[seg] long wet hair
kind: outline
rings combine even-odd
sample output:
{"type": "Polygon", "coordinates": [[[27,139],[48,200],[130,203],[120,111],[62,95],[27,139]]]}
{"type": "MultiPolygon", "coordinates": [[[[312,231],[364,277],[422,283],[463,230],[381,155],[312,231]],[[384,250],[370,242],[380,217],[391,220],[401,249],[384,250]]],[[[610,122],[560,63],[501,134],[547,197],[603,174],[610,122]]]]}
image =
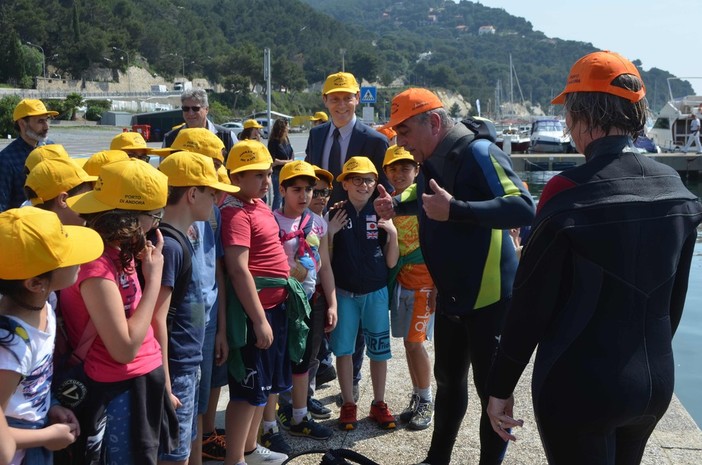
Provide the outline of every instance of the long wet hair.
{"type": "Polygon", "coordinates": [[[146,237],[139,224],[138,214],[142,213],[138,211],[122,210],[108,210],[110,211],[80,215],[86,220],[87,226],[99,233],[105,244],[110,244],[115,243],[120,247],[119,256],[120,266],[122,270],[131,274],[134,270],[133,262],[136,257],[144,248],[146,244],[146,237]]]}
{"type": "MultiPolygon", "coordinates": [[[[566,112],[570,114],[572,124],[581,123],[590,130],[591,135],[594,129],[601,129],[607,136],[613,128],[622,130],[633,138],[637,137],[645,127],[646,121],[649,115],[649,109],[646,97],[634,103],[625,98],[602,92],[574,92],[566,94],[564,106],[566,112]]],[[[624,74],[614,79],[611,84],[615,86],[638,92],[643,86],[643,82],[636,76],[631,74],[624,74]]]]}

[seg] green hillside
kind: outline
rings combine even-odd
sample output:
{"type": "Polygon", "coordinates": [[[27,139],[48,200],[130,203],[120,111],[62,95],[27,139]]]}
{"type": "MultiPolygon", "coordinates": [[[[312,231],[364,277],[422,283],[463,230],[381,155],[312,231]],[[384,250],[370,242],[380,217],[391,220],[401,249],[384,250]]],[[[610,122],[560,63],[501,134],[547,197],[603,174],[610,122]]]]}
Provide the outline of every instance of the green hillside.
{"type": "MultiPolygon", "coordinates": [[[[168,78],[181,74],[184,68],[187,78],[204,77],[224,85],[230,95],[245,100],[253,85],[263,83],[262,58],[264,46],[271,48],[273,60],[273,86],[277,91],[284,90],[288,97],[277,99],[278,105],[308,108],[309,104],[291,101],[295,94],[324,79],[327,74],[340,70],[342,64],[359,78],[385,85],[419,85],[459,91],[468,101],[482,100],[484,109],[498,98],[505,102],[509,97],[509,57],[511,53],[523,99],[546,108],[551,97],[562,88],[569,67],[578,57],[593,50],[592,44],[546,37],[523,18],[512,17],[508,12],[468,1],[418,0],[407,1],[369,0],[46,0],[39,8],[34,0],[4,0],[0,7],[0,83],[15,86],[32,87],[32,77],[42,73],[42,46],[48,72],[81,80],[88,69],[96,67],[125,68],[128,62],[168,78]],[[479,34],[480,26],[494,26],[494,34],[479,34]],[[495,92],[500,81],[500,94],[495,92]]],[[[667,99],[667,71],[654,68],[642,70],[653,109],[658,109],[667,99]]],[[[693,93],[686,81],[673,81],[675,95],[693,93]]],[[[390,88],[383,98],[395,92],[390,88]]],[[[515,98],[522,99],[515,88],[515,98]]]]}

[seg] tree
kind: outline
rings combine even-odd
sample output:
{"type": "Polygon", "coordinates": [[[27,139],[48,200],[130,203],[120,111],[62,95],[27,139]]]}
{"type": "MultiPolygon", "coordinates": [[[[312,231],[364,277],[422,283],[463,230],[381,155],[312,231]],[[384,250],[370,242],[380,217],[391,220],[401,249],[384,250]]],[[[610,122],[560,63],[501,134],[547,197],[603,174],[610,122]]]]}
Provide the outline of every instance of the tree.
{"type": "Polygon", "coordinates": [[[16,134],[14,127],[14,122],[12,116],[14,109],[20,101],[20,97],[15,95],[10,95],[0,99],[0,136],[4,137],[8,135],[16,134]]]}
{"type": "Polygon", "coordinates": [[[457,102],[453,102],[455,103],[450,107],[449,112],[449,113],[452,118],[456,118],[460,117],[460,107],[457,102]]]}

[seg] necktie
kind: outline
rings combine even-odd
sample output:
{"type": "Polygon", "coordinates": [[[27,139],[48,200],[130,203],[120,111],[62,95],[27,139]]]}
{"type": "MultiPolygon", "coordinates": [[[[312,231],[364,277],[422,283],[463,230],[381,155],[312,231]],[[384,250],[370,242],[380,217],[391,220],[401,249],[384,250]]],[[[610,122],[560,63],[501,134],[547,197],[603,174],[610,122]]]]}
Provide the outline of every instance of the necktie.
{"type": "Polygon", "coordinates": [[[333,139],[332,144],[330,150],[328,162],[328,168],[331,173],[336,177],[340,174],[342,170],[341,163],[341,148],[339,140],[340,134],[339,129],[335,127],[333,134],[333,139]]]}

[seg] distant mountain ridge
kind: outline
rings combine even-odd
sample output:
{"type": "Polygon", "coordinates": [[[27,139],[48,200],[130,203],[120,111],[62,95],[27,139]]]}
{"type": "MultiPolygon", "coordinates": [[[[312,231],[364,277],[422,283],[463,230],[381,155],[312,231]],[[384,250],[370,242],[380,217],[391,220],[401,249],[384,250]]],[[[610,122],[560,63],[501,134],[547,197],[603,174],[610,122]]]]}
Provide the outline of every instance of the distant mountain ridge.
{"type": "MultiPolygon", "coordinates": [[[[417,85],[457,92],[473,104],[478,98],[484,111],[509,98],[509,57],[510,53],[527,107],[538,105],[546,109],[552,96],[562,89],[569,67],[579,57],[595,49],[591,44],[545,37],[525,19],[511,16],[508,12],[468,1],[426,0],[47,0],[37,9],[35,0],[2,0],[0,14],[0,82],[16,85],[31,85],[31,78],[46,72],[49,77],[83,78],[91,66],[124,70],[129,63],[170,79],[185,74],[187,78],[202,77],[223,85],[232,101],[242,104],[253,85],[263,83],[262,59],[264,46],[271,49],[273,89],[293,93],[303,91],[343,67],[358,77],[383,86],[417,85]],[[480,34],[480,26],[493,26],[484,34],[480,34]]],[[[659,109],[667,99],[667,71],[654,68],[642,72],[652,109],[659,109]]],[[[693,92],[686,81],[672,81],[676,96],[693,92]]],[[[384,92],[384,99],[395,90],[384,92]]],[[[514,88],[515,100],[521,98],[514,88]]]]}

